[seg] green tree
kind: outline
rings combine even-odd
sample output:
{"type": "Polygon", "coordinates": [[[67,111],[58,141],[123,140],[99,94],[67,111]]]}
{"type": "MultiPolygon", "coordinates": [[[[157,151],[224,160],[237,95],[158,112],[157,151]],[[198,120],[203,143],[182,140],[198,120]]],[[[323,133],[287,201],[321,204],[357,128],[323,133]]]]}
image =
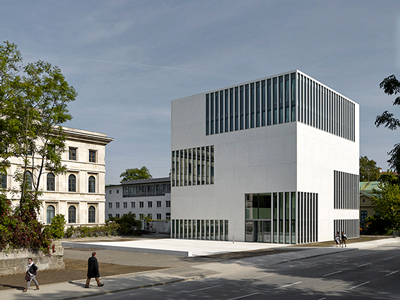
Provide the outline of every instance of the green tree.
{"type": "Polygon", "coordinates": [[[375,161],[371,159],[371,160],[366,156],[361,156],[359,162],[359,166],[360,180],[361,182],[370,181],[377,181],[380,177],[380,171],[379,167],[376,166],[376,162],[375,161]]]}
{"type": "Polygon", "coordinates": [[[43,61],[39,61],[22,65],[22,56],[16,45],[5,40],[0,46],[0,173],[5,174],[11,162],[11,158],[17,158],[20,164],[15,173],[11,175],[19,186],[0,190],[2,196],[0,206],[3,213],[0,219],[0,235],[7,236],[7,232],[12,232],[10,239],[2,241],[0,248],[7,244],[14,248],[22,247],[47,249],[50,242],[43,232],[43,226],[37,219],[37,214],[40,209],[40,202],[38,198],[41,193],[39,188],[42,175],[46,172],[51,172],[55,175],[63,173],[67,170],[61,160],[61,155],[65,148],[65,142],[66,138],[60,125],[72,118],[67,108],[68,103],[75,100],[77,94],[74,88],[68,84],[59,68],[43,61]],[[10,195],[19,200],[20,205],[15,210],[11,210],[11,201],[6,198],[10,195]]]}
{"type": "Polygon", "coordinates": [[[381,219],[388,222],[392,230],[399,231],[400,229],[400,185],[387,182],[381,182],[378,186],[379,190],[375,190],[372,196],[372,201],[375,206],[375,211],[377,216],[381,219]]]}
{"type": "Polygon", "coordinates": [[[40,61],[23,65],[21,54],[15,45],[6,41],[0,48],[0,115],[2,116],[0,126],[0,163],[3,173],[10,162],[10,157],[18,157],[22,162],[21,166],[13,176],[19,184],[18,190],[13,190],[14,194],[19,194],[20,207],[31,200],[36,200],[40,194],[39,186],[42,175],[46,172],[51,172],[55,175],[63,173],[67,170],[61,160],[61,155],[65,148],[65,135],[60,125],[72,118],[67,108],[68,103],[75,100],[77,94],[74,88],[68,84],[59,68],[46,62],[40,61]],[[29,170],[30,176],[26,175],[29,170]]]}
{"type": "Polygon", "coordinates": [[[120,178],[122,178],[121,183],[125,181],[131,180],[144,179],[152,178],[152,174],[151,176],[149,169],[147,167],[143,166],[143,167],[139,169],[139,168],[128,169],[120,175],[120,178]]]}
{"type": "MultiPolygon", "coordinates": [[[[375,122],[376,127],[383,125],[391,130],[397,129],[400,125],[400,120],[394,117],[394,114],[386,110],[382,114],[377,116],[375,122]]],[[[380,88],[383,88],[384,92],[388,95],[395,95],[400,93],[400,83],[393,74],[384,79],[380,84],[380,88]]],[[[394,170],[398,173],[400,173],[400,143],[394,145],[394,147],[391,151],[387,152],[390,157],[388,161],[390,168],[394,170]]],[[[393,100],[393,105],[400,105],[400,97],[396,97],[394,101],[393,100]]]]}

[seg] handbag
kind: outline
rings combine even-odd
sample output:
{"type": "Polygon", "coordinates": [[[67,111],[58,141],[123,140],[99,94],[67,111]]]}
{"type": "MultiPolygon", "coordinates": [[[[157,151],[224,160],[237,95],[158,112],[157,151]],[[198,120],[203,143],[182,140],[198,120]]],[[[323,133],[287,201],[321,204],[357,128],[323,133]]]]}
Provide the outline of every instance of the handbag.
{"type": "Polygon", "coordinates": [[[27,271],[25,275],[25,280],[28,281],[32,280],[31,279],[31,277],[29,273],[27,271]]]}

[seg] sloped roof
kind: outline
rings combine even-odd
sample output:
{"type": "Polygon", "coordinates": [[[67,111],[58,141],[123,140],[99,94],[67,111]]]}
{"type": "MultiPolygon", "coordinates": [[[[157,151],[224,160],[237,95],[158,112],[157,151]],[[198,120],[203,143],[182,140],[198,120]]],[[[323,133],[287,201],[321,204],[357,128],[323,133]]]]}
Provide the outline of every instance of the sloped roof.
{"type": "Polygon", "coordinates": [[[379,188],[378,186],[380,182],[378,181],[374,181],[370,182],[360,182],[359,186],[360,190],[360,194],[367,195],[365,196],[369,196],[373,193],[373,189],[378,190],[379,190],[379,188]]]}

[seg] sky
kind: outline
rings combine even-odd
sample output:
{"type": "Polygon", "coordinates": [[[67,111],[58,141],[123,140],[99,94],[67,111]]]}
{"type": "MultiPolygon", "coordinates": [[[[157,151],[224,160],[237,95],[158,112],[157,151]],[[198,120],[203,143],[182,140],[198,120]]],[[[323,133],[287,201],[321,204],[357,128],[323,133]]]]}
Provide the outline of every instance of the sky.
{"type": "Polygon", "coordinates": [[[383,170],[388,170],[388,153],[400,139],[399,131],[374,127],[375,117],[387,109],[400,118],[400,108],[391,105],[395,97],[384,94],[378,83],[393,73],[400,79],[400,1],[338,0],[332,1],[284,0],[270,1],[248,0],[224,0],[170,1],[145,0],[141,1],[65,0],[52,1],[48,0],[1,0],[0,19],[0,42],[9,41],[17,45],[26,63],[42,60],[59,67],[69,83],[78,91],[78,97],[68,106],[73,118],[64,126],[104,133],[115,140],[106,146],[106,184],[117,184],[121,173],[130,168],[147,167],[154,178],[168,176],[170,171],[171,133],[171,101],[188,96],[297,69],[360,104],[360,154],[376,161],[383,170]]]}

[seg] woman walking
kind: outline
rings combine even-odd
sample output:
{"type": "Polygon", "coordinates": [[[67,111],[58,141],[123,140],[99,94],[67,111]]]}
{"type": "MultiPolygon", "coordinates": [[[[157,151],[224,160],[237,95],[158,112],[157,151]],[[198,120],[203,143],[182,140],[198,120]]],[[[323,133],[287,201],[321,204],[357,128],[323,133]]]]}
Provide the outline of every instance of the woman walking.
{"type": "Polygon", "coordinates": [[[25,276],[25,280],[27,281],[27,288],[24,289],[23,292],[27,292],[28,289],[32,280],[33,280],[36,286],[35,290],[39,290],[39,286],[37,281],[35,278],[35,277],[37,273],[37,267],[33,262],[32,258],[29,258],[28,261],[28,269],[25,276]]]}

